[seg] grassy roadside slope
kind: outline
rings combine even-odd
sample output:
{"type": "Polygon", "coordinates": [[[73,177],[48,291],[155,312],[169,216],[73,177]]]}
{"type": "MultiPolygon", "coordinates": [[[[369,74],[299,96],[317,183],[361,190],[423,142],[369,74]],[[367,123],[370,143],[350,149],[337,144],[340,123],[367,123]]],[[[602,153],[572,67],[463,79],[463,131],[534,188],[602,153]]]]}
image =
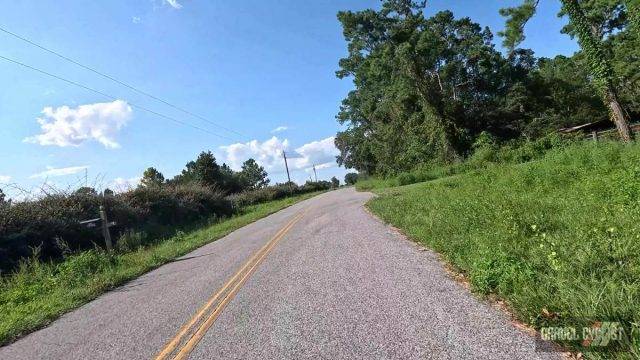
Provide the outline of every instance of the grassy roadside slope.
{"type": "MultiPolygon", "coordinates": [[[[401,229],[410,237],[442,254],[445,259],[467,275],[474,291],[483,294],[495,294],[504,299],[521,320],[534,326],[591,326],[597,321],[620,321],[629,326],[640,323],[640,144],[628,145],[613,143],[585,143],[551,151],[539,161],[517,165],[494,165],[452,177],[400,187],[381,188],[380,183],[368,184],[380,196],[369,202],[368,207],[385,221],[401,229]]],[[[640,353],[637,337],[635,343],[623,345],[623,351],[591,352],[585,354],[592,358],[632,358],[640,353]]]]}
{"type": "Polygon", "coordinates": [[[49,264],[37,262],[25,263],[16,274],[0,280],[0,344],[6,344],[27,333],[43,326],[67,312],[93,299],[109,290],[210,242],[225,236],[235,230],[291,205],[319,194],[316,192],[247,207],[243,214],[187,233],[180,232],[175,236],[145,247],[141,247],[131,252],[110,254],[92,250],[71,256],[58,264],[49,264]]]}

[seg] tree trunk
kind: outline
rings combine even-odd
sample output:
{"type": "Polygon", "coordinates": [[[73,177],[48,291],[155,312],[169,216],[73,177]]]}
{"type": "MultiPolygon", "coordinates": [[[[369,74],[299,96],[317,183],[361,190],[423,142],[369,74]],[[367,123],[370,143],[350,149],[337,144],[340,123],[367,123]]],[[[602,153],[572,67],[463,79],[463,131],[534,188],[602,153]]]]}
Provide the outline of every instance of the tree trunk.
{"type": "Polygon", "coordinates": [[[623,109],[618,100],[617,96],[614,91],[609,88],[606,95],[607,101],[607,105],[610,110],[610,116],[612,120],[615,124],[621,138],[625,142],[630,142],[633,138],[633,133],[631,129],[627,118],[623,109]]]}
{"type": "Polygon", "coordinates": [[[593,77],[593,83],[600,94],[605,104],[610,110],[610,117],[616,126],[622,141],[628,142],[632,140],[633,136],[629,124],[629,122],[621,105],[614,87],[614,72],[602,43],[602,39],[598,39],[596,32],[587,19],[578,0],[561,0],[564,9],[568,14],[570,22],[573,26],[576,32],[579,44],[585,55],[593,77]]]}

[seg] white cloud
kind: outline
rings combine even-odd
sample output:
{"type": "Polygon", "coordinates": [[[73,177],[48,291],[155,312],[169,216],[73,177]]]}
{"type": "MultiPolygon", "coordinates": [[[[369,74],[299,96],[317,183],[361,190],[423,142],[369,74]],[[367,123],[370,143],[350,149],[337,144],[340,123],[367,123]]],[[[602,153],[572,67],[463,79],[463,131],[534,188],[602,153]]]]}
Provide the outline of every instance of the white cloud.
{"type": "Polygon", "coordinates": [[[338,149],[335,147],[334,140],[335,138],[332,136],[321,140],[308,143],[294,150],[302,156],[301,158],[294,159],[294,168],[305,168],[310,167],[315,163],[317,169],[319,164],[325,168],[336,165],[336,157],[339,153],[338,149]]]}
{"type": "Polygon", "coordinates": [[[289,144],[288,140],[281,140],[274,136],[272,138],[263,142],[255,140],[245,143],[238,143],[220,147],[225,153],[225,161],[233,170],[240,170],[243,162],[250,158],[254,159],[268,171],[280,165],[282,161],[282,152],[287,148],[289,144]]]}
{"type": "Polygon", "coordinates": [[[221,147],[224,152],[224,160],[229,166],[235,170],[239,170],[243,162],[249,158],[253,158],[269,172],[275,170],[284,170],[282,155],[282,151],[286,150],[289,161],[289,166],[290,170],[297,170],[309,168],[315,163],[317,169],[335,166],[335,156],[339,153],[334,144],[334,137],[329,137],[318,141],[314,141],[292,150],[289,149],[289,142],[287,139],[281,140],[274,135],[272,138],[266,141],[262,142],[255,140],[245,143],[238,143],[221,147]]]}
{"type": "Polygon", "coordinates": [[[75,174],[85,170],[89,168],[88,166],[77,166],[61,168],[54,168],[47,165],[47,170],[36,174],[31,175],[29,178],[43,178],[54,177],[65,176],[75,174]]]}
{"type": "Polygon", "coordinates": [[[273,134],[277,133],[282,132],[288,129],[288,127],[286,126],[279,126],[270,131],[273,134]]]}
{"type": "Polygon", "coordinates": [[[4,175],[0,175],[0,183],[7,183],[11,180],[11,176],[4,175]]]}
{"type": "Polygon", "coordinates": [[[107,187],[108,187],[117,192],[123,192],[131,189],[137,187],[140,183],[142,177],[138,177],[126,178],[118,177],[113,180],[107,187]]]}
{"type": "Polygon", "coordinates": [[[88,104],[73,108],[62,106],[57,108],[45,107],[42,112],[43,117],[37,119],[43,133],[34,136],[25,138],[24,142],[36,143],[42,145],[53,145],[62,147],[73,146],[78,146],[87,141],[96,140],[107,148],[116,148],[121,147],[114,138],[118,131],[124,127],[131,118],[132,110],[131,106],[122,100],[116,100],[112,102],[88,104]]]}
{"type": "Polygon", "coordinates": [[[164,0],[165,3],[169,5],[175,9],[179,9],[183,7],[182,6],[177,0],[164,0]]]}
{"type": "Polygon", "coordinates": [[[141,18],[137,16],[133,16],[132,18],[132,22],[135,24],[138,24],[142,22],[141,18]]]}

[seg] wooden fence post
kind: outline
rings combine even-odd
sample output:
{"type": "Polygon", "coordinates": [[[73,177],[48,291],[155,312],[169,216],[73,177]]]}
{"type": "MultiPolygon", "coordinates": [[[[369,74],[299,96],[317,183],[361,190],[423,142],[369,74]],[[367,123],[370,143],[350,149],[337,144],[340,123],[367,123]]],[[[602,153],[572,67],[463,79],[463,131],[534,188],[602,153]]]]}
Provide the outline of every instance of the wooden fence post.
{"type": "Polygon", "coordinates": [[[109,228],[110,224],[109,224],[106,212],[104,206],[100,205],[100,216],[102,223],[102,232],[104,237],[107,250],[110,251],[112,250],[112,243],[109,228]]]}

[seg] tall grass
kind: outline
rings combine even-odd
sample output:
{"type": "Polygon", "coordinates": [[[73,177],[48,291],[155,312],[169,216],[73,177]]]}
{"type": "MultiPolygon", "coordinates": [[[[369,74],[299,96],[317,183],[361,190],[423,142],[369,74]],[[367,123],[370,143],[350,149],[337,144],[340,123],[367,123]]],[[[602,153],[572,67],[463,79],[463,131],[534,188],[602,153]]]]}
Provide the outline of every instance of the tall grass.
{"type": "MultiPolygon", "coordinates": [[[[591,326],[600,321],[619,321],[629,328],[640,325],[640,144],[626,145],[608,142],[604,143],[582,143],[551,150],[536,161],[518,165],[487,163],[480,169],[436,181],[376,190],[380,195],[368,204],[369,208],[383,219],[401,229],[409,236],[442,254],[446,260],[467,275],[473,290],[481,294],[495,294],[506,300],[519,319],[534,326],[591,326]]],[[[640,341],[637,333],[632,342],[595,352],[576,343],[567,344],[591,358],[635,358],[640,356],[640,341]]]]}

